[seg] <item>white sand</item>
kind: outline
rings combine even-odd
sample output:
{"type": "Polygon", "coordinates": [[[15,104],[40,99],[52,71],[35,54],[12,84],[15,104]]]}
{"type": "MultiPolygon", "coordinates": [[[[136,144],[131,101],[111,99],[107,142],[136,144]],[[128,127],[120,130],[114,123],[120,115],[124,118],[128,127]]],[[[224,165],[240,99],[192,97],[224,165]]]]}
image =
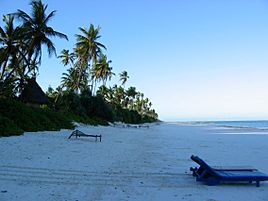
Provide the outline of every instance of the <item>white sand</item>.
{"type": "Polygon", "coordinates": [[[263,131],[259,135],[258,132],[229,129],[214,129],[209,127],[187,126],[168,124],[151,125],[149,129],[144,128],[93,127],[80,125],[79,130],[92,134],[102,134],[103,142],[97,142],[92,138],[66,139],[72,131],[64,130],[57,132],[48,132],[26,133],[22,136],[5,138],[0,138],[0,201],[32,201],[47,200],[62,201],[112,200],[116,201],[123,200],[138,200],[142,201],[159,200],[166,201],[175,200],[210,201],[244,200],[253,201],[268,201],[268,182],[262,182],[259,189],[253,184],[227,184],[215,186],[207,186],[197,182],[190,174],[189,167],[196,166],[190,159],[191,154],[195,154],[206,160],[209,164],[214,165],[234,166],[251,165],[268,174],[268,134],[263,131]]]}

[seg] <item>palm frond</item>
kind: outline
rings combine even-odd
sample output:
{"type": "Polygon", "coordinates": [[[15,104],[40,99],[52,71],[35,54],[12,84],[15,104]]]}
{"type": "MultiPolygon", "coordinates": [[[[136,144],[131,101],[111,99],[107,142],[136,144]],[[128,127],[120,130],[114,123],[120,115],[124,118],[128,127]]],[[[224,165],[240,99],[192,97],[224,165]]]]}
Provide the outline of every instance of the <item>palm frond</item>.
{"type": "Polygon", "coordinates": [[[63,38],[67,40],[68,40],[68,39],[67,35],[64,34],[54,30],[53,29],[52,27],[48,27],[45,29],[45,34],[46,32],[47,36],[51,36],[56,37],[63,38]]]}
{"type": "Polygon", "coordinates": [[[52,55],[54,52],[55,56],[57,56],[56,53],[56,49],[52,41],[47,38],[43,38],[42,43],[46,45],[47,47],[48,52],[49,56],[53,56],[52,55]]]}
{"type": "Polygon", "coordinates": [[[31,17],[25,12],[19,9],[18,8],[17,12],[10,14],[12,15],[21,20],[22,20],[23,24],[24,23],[28,22],[33,23],[33,21],[31,17]]]}
{"type": "Polygon", "coordinates": [[[54,15],[55,17],[56,11],[55,9],[54,11],[50,12],[46,17],[44,20],[44,22],[46,25],[49,21],[49,19],[50,21],[52,17],[53,19],[54,15]]]}

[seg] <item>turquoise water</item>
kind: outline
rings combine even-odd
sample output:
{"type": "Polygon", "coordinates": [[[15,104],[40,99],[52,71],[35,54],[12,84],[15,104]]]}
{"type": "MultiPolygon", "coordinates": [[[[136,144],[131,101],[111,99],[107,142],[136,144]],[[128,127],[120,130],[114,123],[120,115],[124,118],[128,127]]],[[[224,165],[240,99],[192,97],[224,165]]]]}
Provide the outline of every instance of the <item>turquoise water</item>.
{"type": "Polygon", "coordinates": [[[268,120],[263,120],[259,121],[211,121],[197,122],[194,123],[198,124],[203,124],[216,126],[227,127],[239,128],[252,129],[268,129],[268,120]]]}

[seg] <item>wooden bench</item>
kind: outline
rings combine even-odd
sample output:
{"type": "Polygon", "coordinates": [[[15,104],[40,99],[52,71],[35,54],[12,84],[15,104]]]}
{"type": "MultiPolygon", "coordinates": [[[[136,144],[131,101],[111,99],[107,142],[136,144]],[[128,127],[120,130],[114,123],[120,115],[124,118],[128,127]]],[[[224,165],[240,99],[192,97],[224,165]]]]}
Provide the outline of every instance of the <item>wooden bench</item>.
{"type": "Polygon", "coordinates": [[[69,139],[73,136],[77,137],[75,138],[80,137],[94,137],[95,139],[96,142],[99,137],[100,143],[101,141],[102,136],[100,135],[94,135],[86,134],[78,130],[75,130],[75,132],[74,130],[68,138],[69,139]]]}

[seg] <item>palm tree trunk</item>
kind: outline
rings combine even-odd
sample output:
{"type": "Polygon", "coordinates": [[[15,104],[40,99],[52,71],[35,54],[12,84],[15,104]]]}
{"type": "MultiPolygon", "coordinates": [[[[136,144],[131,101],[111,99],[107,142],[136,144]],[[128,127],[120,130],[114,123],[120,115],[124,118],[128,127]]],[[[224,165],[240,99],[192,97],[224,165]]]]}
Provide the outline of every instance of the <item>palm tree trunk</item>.
{"type": "Polygon", "coordinates": [[[93,95],[96,95],[96,93],[97,81],[95,80],[94,88],[93,95]]]}
{"type": "Polygon", "coordinates": [[[7,66],[7,59],[3,65],[2,72],[1,73],[0,80],[2,80],[5,72],[5,70],[7,66]]]}

